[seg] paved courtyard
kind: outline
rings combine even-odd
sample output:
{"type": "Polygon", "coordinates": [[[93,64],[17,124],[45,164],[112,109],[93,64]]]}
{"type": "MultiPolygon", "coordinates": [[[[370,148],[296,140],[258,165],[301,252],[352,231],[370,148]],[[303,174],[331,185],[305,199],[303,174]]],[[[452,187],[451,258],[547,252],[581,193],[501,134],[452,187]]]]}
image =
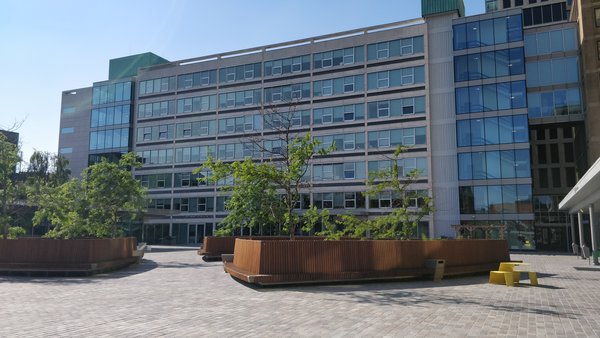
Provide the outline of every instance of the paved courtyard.
{"type": "Polygon", "coordinates": [[[564,336],[569,337],[600,336],[600,270],[591,269],[587,262],[572,256],[550,255],[512,255],[512,259],[523,259],[539,271],[539,287],[522,286],[513,288],[487,284],[487,275],[447,279],[438,283],[423,281],[265,288],[251,288],[235,281],[223,272],[222,264],[217,262],[206,263],[192,250],[155,251],[146,254],[143,263],[121,271],[87,278],[46,278],[0,277],[0,337],[93,336],[111,337],[150,336],[184,337],[201,336],[324,336],[328,337],[363,336],[410,336],[429,337],[452,336],[564,336]]]}

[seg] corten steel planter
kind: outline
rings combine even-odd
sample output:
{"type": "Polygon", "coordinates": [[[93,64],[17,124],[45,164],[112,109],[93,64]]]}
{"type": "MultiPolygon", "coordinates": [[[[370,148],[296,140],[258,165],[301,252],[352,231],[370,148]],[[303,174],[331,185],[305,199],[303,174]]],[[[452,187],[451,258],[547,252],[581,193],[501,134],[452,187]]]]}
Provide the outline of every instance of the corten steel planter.
{"type": "MultiPolygon", "coordinates": [[[[198,255],[202,255],[203,260],[208,261],[219,261],[222,259],[221,255],[226,254],[234,254],[235,240],[238,238],[245,239],[268,240],[289,240],[289,236],[215,236],[205,236],[203,240],[203,247],[197,250],[198,255]]],[[[295,240],[324,240],[324,237],[306,236],[296,236],[295,240]]]]}
{"type": "Polygon", "coordinates": [[[86,275],[118,269],[139,261],[144,254],[136,250],[137,242],[136,238],[129,237],[127,238],[93,239],[74,239],[70,240],[60,239],[30,238],[23,238],[12,240],[0,240],[0,273],[7,274],[46,275],[86,275]]]}
{"type": "Polygon", "coordinates": [[[425,262],[432,260],[445,260],[444,275],[467,274],[486,272],[497,268],[499,262],[510,260],[507,242],[503,240],[434,240],[430,241],[360,240],[329,241],[317,240],[258,240],[236,239],[233,262],[224,262],[225,270],[232,276],[245,282],[263,285],[293,283],[304,283],[420,277],[434,273],[433,269],[425,262]]]}

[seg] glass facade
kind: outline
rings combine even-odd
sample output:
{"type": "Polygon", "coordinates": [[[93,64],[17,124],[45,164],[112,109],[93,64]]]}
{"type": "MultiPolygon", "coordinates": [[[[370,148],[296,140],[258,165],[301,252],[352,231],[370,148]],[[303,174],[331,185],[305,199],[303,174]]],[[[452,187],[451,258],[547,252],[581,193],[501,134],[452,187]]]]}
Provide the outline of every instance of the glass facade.
{"type": "Polygon", "coordinates": [[[521,15],[508,16],[454,25],[453,28],[454,50],[460,50],[514,42],[523,40],[522,18],[521,15]]]}
{"type": "Polygon", "coordinates": [[[456,110],[457,114],[463,114],[502,110],[527,108],[527,95],[525,81],[514,81],[512,82],[496,83],[490,84],[456,88],[455,93],[456,110]]]}
{"type": "MultiPolygon", "coordinates": [[[[522,247],[519,243],[520,235],[528,240],[533,238],[533,223],[525,220],[533,219],[532,194],[532,183],[523,184],[532,179],[531,156],[529,146],[529,123],[524,111],[528,107],[529,63],[525,61],[525,49],[518,44],[524,39],[521,15],[511,15],[453,25],[454,39],[454,80],[460,87],[455,88],[455,98],[457,119],[456,130],[458,151],[457,155],[461,224],[482,226],[482,229],[492,226],[507,226],[504,236],[508,238],[510,247],[522,247]],[[493,45],[502,45],[492,50],[479,48],[493,45]],[[520,221],[509,221],[504,218],[515,219],[520,221]],[[510,42],[511,48],[503,47],[510,42]]],[[[489,2],[488,7],[495,7],[497,2],[489,2]]],[[[536,248],[532,244],[528,249],[536,248]]]]}

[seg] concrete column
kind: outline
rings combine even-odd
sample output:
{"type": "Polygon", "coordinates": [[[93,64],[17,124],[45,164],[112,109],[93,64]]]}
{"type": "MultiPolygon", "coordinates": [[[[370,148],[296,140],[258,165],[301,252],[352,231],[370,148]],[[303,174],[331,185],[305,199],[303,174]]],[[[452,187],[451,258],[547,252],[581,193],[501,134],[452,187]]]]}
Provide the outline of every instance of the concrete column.
{"type": "Polygon", "coordinates": [[[592,253],[594,265],[598,265],[600,264],[598,260],[598,258],[596,254],[597,250],[596,237],[596,232],[594,220],[594,208],[593,204],[590,204],[589,208],[590,218],[591,239],[592,249],[592,253]]]}
{"type": "MultiPolygon", "coordinates": [[[[571,236],[572,244],[575,244],[576,242],[575,237],[575,233],[574,218],[573,214],[569,213],[570,221],[570,226],[571,236]]],[[[571,247],[571,245],[568,246],[571,247]]]]}
{"type": "Polygon", "coordinates": [[[578,211],[578,222],[579,236],[580,242],[579,240],[580,251],[581,257],[584,258],[583,247],[585,243],[584,242],[583,223],[583,213],[580,209],[580,211],[578,211]]]}

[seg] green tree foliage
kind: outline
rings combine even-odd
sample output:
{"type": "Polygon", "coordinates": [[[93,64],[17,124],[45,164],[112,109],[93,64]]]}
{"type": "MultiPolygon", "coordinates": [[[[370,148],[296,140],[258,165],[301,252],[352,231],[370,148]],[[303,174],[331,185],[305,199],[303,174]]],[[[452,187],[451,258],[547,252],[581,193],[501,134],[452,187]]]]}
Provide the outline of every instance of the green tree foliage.
{"type": "Polygon", "coordinates": [[[261,232],[261,226],[269,224],[276,224],[282,212],[282,206],[281,201],[269,179],[274,175],[273,171],[275,168],[271,165],[263,163],[255,163],[249,158],[242,162],[235,162],[227,165],[219,160],[215,162],[210,157],[195,173],[206,170],[211,170],[212,176],[203,178],[215,183],[228,177],[233,178],[236,186],[223,186],[220,190],[232,193],[226,203],[226,207],[229,213],[221,222],[220,235],[230,235],[237,226],[244,235],[244,228],[248,228],[250,232],[261,232]]]}
{"type": "Polygon", "coordinates": [[[11,233],[11,228],[12,215],[19,193],[20,186],[16,180],[16,168],[20,161],[18,147],[14,144],[8,141],[6,137],[2,134],[0,134],[0,236],[4,239],[8,238],[11,233]]]}
{"type": "Polygon", "coordinates": [[[364,194],[368,197],[378,197],[381,192],[390,192],[393,197],[393,209],[389,214],[380,216],[374,219],[363,220],[353,215],[344,215],[335,221],[340,227],[326,227],[320,234],[332,239],[340,238],[342,235],[354,238],[393,239],[408,239],[415,238],[419,222],[434,211],[432,198],[423,192],[410,189],[420,176],[419,170],[415,169],[403,176],[400,172],[398,162],[400,154],[405,151],[404,147],[398,146],[390,160],[391,164],[389,168],[370,174],[367,189],[364,194]]]}
{"type": "Polygon", "coordinates": [[[262,153],[265,159],[263,163],[253,163],[249,158],[242,163],[227,165],[217,162],[207,161],[199,170],[209,169],[214,171],[216,176],[222,178],[224,174],[234,178],[234,187],[223,188],[231,193],[231,197],[225,207],[234,215],[225,222],[232,225],[251,224],[267,224],[272,221],[283,225],[283,229],[293,238],[300,222],[300,216],[294,212],[294,208],[299,204],[301,189],[308,186],[305,176],[312,161],[316,155],[325,155],[333,149],[321,149],[319,141],[312,138],[310,133],[302,134],[295,128],[296,110],[296,102],[290,101],[286,105],[280,106],[265,107],[261,112],[264,122],[264,129],[273,131],[267,136],[248,139],[262,153]],[[267,141],[279,146],[268,147],[265,145],[267,141]],[[249,202],[248,198],[255,198],[249,202]]]}
{"type": "Polygon", "coordinates": [[[81,180],[74,179],[50,190],[48,194],[41,196],[39,203],[39,210],[35,213],[34,224],[40,224],[44,219],[48,219],[54,227],[47,235],[48,237],[71,238],[93,237],[97,238],[108,237],[117,237],[123,234],[119,225],[122,221],[139,216],[145,207],[145,190],[129,171],[130,168],[141,166],[132,152],[123,156],[119,163],[112,163],[104,159],[99,163],[90,166],[83,171],[81,180]]]}

